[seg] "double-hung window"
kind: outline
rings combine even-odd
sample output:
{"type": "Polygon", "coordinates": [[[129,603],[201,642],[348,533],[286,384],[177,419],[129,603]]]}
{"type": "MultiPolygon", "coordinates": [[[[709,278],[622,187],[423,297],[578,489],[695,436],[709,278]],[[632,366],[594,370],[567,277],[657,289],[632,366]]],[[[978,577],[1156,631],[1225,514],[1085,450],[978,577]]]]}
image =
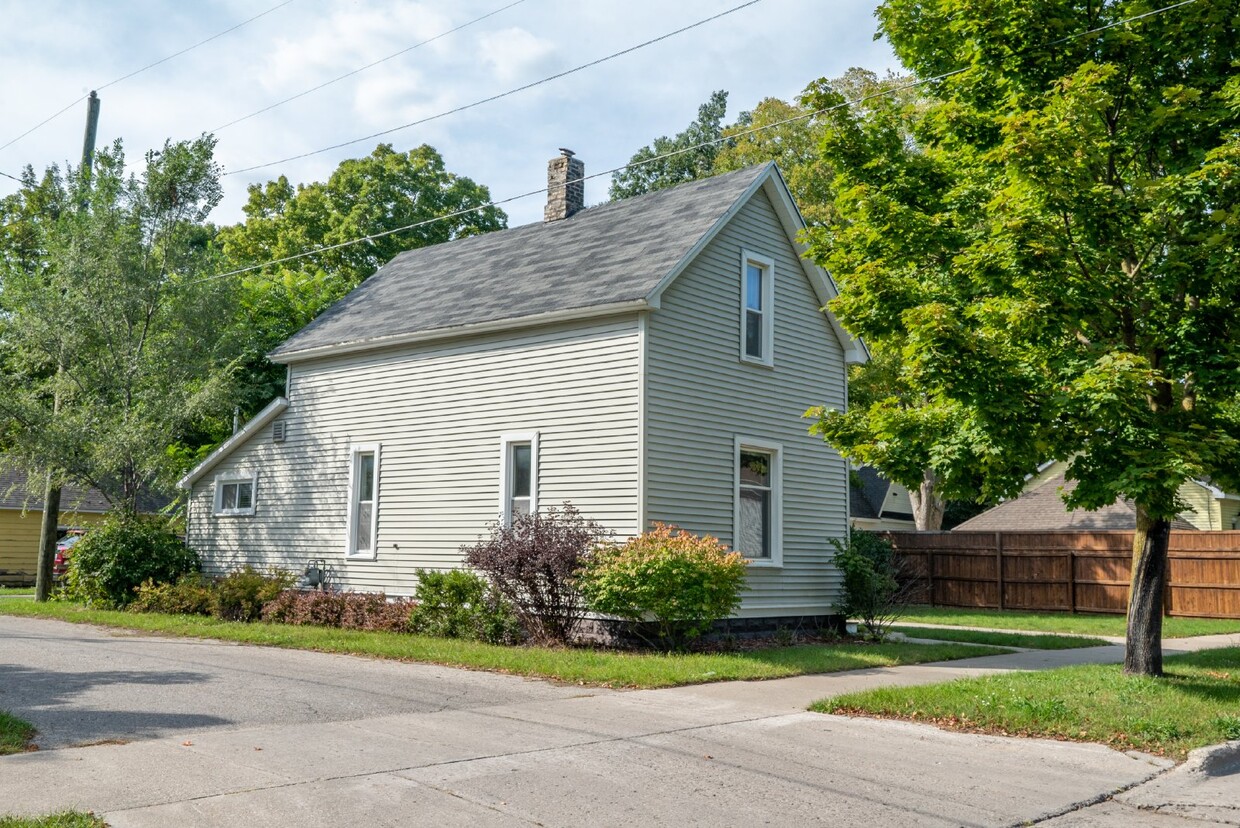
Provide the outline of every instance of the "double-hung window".
{"type": "Polygon", "coordinates": [[[514,516],[535,513],[537,508],[538,433],[504,434],[501,438],[500,503],[501,522],[505,526],[510,526],[514,516]]]}
{"type": "Polygon", "coordinates": [[[781,446],[737,437],[735,444],[736,477],[735,482],[734,536],[733,547],[739,552],[756,562],[781,565],[782,510],[781,497],[782,479],[781,446]]]}
{"type": "Polygon", "coordinates": [[[351,557],[376,558],[377,511],[379,488],[379,470],[380,448],[378,444],[354,445],[350,453],[350,464],[347,555],[351,557]]]}
{"type": "Polygon", "coordinates": [[[215,486],[214,512],[219,515],[255,515],[255,497],[257,473],[239,472],[220,476],[216,479],[215,486]]]}
{"type": "Polygon", "coordinates": [[[740,355],[743,361],[752,362],[764,365],[773,365],[774,285],[774,264],[772,259],[743,249],[741,259],[740,355]]]}

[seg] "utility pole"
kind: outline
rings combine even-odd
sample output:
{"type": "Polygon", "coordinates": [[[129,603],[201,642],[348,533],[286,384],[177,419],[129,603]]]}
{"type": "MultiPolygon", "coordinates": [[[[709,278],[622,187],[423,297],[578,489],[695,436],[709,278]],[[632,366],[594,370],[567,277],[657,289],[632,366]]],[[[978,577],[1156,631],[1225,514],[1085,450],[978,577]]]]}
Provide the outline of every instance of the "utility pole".
{"type": "MultiPolygon", "coordinates": [[[[49,469],[46,480],[41,522],[39,555],[37,571],[35,600],[40,602],[48,600],[51,588],[53,564],[56,550],[61,496],[61,487],[54,469],[49,469]]],[[[94,89],[88,97],[88,110],[83,142],[82,163],[79,171],[83,193],[79,208],[84,211],[88,208],[88,182],[91,177],[100,108],[100,101],[94,89]]],[[[58,414],[60,399],[59,387],[54,391],[53,416],[58,414]]],[[[58,378],[64,367],[62,362],[57,369],[58,378]]]]}

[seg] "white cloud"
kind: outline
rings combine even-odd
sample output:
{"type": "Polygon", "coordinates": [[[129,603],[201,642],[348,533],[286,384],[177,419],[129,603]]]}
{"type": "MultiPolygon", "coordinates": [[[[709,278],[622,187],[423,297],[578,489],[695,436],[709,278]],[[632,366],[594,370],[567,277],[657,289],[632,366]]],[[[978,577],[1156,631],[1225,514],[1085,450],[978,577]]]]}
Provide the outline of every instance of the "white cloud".
{"type": "Polygon", "coordinates": [[[504,83],[533,80],[546,73],[550,63],[549,59],[556,51],[554,43],[538,37],[523,28],[513,27],[498,31],[484,33],[478,37],[479,52],[484,62],[490,67],[495,78],[504,83]]]}

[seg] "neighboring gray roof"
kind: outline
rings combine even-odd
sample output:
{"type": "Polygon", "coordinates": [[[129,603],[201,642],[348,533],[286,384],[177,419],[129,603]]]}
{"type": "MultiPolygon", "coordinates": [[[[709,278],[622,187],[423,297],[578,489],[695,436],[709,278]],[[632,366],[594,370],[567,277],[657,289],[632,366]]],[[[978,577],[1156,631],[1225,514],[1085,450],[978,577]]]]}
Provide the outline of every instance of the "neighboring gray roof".
{"type": "MultiPolygon", "coordinates": [[[[1077,481],[1067,481],[1061,473],[1014,499],[1000,504],[954,527],[951,531],[1047,531],[1134,530],[1136,525],[1136,513],[1131,503],[1122,500],[1093,512],[1082,509],[1069,510],[1062,498],[1060,488],[1070,491],[1075,487],[1077,481]]],[[[1172,522],[1172,528],[1179,530],[1195,530],[1195,526],[1178,519],[1172,522]]]]}
{"type": "MultiPolygon", "coordinates": [[[[43,508],[44,485],[41,479],[32,483],[24,472],[11,470],[0,470],[0,509],[22,509],[41,512],[43,508]]],[[[64,513],[76,512],[91,513],[103,513],[112,508],[102,493],[92,487],[80,487],[72,485],[62,486],[60,510],[64,513]]]]}
{"type": "Polygon", "coordinates": [[[889,488],[891,483],[884,478],[873,467],[863,466],[851,471],[850,480],[850,517],[876,519],[880,517],[889,488]]]}
{"type": "Polygon", "coordinates": [[[536,315],[640,300],[648,296],[705,234],[772,165],[766,164],[587,209],[565,220],[533,224],[403,252],[270,354],[274,358],[322,347],[536,315]]]}

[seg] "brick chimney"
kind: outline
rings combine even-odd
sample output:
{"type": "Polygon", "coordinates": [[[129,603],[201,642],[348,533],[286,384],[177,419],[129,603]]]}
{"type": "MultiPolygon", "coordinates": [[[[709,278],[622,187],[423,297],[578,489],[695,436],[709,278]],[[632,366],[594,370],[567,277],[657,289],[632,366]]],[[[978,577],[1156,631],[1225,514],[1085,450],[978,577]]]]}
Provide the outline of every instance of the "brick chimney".
{"type": "Polygon", "coordinates": [[[561,155],[554,158],[548,163],[548,198],[544,213],[545,223],[565,219],[584,208],[584,163],[579,159],[575,158],[572,150],[560,148],[561,155]]]}

